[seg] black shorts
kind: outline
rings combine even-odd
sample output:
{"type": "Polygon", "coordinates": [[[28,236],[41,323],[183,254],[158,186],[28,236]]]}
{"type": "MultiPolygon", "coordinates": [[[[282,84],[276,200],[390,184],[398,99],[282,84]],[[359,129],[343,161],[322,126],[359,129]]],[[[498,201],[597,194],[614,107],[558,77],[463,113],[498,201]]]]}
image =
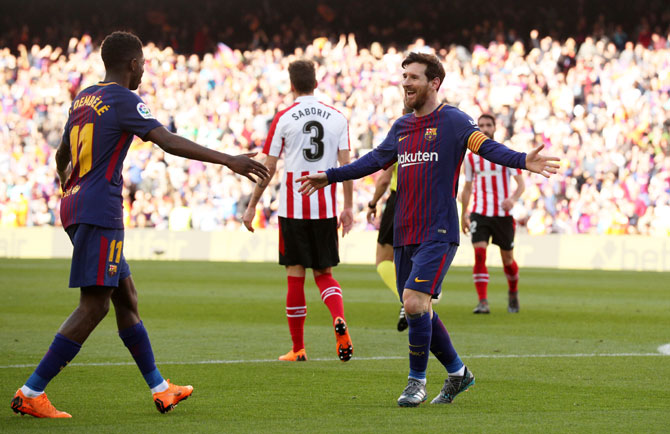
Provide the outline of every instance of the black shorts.
{"type": "Polygon", "coordinates": [[[337,218],[321,219],[295,219],[279,217],[279,264],[286,266],[295,265],[301,265],[306,268],[311,268],[317,270],[335,266],[339,263],[337,223],[337,218]]]}
{"type": "Polygon", "coordinates": [[[384,210],[382,214],[379,230],[377,241],[380,244],[384,244],[393,245],[394,219],[396,200],[396,191],[392,190],[386,202],[384,210]]]}
{"type": "Polygon", "coordinates": [[[513,250],[514,246],[514,239],[516,222],[512,216],[496,217],[488,217],[475,213],[471,213],[470,218],[470,230],[472,243],[485,241],[487,244],[492,237],[492,243],[498,245],[501,250],[513,250]]]}

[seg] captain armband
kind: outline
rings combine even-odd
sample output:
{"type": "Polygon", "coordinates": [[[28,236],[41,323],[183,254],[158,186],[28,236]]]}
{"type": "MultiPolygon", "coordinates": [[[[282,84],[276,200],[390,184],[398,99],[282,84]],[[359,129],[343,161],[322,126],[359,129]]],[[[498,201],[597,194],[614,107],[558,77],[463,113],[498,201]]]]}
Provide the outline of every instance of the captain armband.
{"type": "Polygon", "coordinates": [[[469,136],[467,143],[467,148],[473,152],[473,153],[478,154],[480,148],[484,141],[489,138],[480,131],[475,131],[469,136]]]}

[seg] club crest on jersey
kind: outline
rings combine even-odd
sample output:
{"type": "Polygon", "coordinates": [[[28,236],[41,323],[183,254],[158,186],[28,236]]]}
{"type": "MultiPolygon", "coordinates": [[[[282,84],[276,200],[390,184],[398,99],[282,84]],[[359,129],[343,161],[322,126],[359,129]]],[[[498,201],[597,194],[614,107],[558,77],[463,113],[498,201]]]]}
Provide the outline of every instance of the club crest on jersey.
{"type": "Polygon", "coordinates": [[[64,192],[62,197],[64,198],[75,194],[80,190],[80,186],[79,185],[75,185],[75,186],[69,189],[64,192]]]}
{"type": "Polygon", "coordinates": [[[424,138],[429,141],[433,141],[436,138],[437,134],[437,128],[427,128],[425,134],[424,133],[424,138]]]}
{"type": "Polygon", "coordinates": [[[137,106],[137,110],[140,115],[141,116],[145,119],[154,119],[154,117],[147,106],[143,102],[139,102],[137,106]]]}
{"type": "Polygon", "coordinates": [[[108,274],[111,278],[112,277],[117,273],[118,269],[117,265],[113,264],[110,264],[108,268],[108,274]]]}

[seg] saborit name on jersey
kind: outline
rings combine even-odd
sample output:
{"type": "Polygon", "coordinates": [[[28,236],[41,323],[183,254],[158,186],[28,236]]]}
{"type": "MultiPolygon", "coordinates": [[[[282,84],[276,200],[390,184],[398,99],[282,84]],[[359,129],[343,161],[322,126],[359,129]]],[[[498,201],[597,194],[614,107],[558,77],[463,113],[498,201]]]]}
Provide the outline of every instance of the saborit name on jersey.
{"type": "Polygon", "coordinates": [[[320,108],[312,107],[308,107],[306,108],[297,110],[291,115],[293,119],[297,121],[302,117],[306,116],[313,115],[319,116],[327,120],[333,114],[325,110],[320,108]]]}

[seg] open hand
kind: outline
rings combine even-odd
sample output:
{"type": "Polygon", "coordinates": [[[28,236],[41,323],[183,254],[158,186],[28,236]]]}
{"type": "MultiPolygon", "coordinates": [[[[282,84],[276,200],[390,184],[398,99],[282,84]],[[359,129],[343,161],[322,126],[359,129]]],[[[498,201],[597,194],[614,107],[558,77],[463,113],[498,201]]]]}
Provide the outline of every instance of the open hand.
{"type": "Polygon", "coordinates": [[[324,172],[309,175],[298,178],[296,181],[302,183],[298,190],[301,194],[306,195],[310,195],[316,191],[328,185],[328,181],[327,176],[324,172]]]}
{"type": "Polygon", "coordinates": [[[231,157],[231,158],[227,165],[231,170],[246,177],[250,180],[255,183],[269,178],[269,170],[261,163],[256,161],[251,158],[257,154],[256,152],[252,152],[231,157]]]}
{"type": "Polygon", "coordinates": [[[552,174],[556,174],[559,167],[559,164],[553,162],[561,160],[557,157],[541,155],[540,152],[544,147],[543,143],[528,153],[526,157],[526,169],[534,173],[537,173],[547,178],[549,178],[552,174]]]}

